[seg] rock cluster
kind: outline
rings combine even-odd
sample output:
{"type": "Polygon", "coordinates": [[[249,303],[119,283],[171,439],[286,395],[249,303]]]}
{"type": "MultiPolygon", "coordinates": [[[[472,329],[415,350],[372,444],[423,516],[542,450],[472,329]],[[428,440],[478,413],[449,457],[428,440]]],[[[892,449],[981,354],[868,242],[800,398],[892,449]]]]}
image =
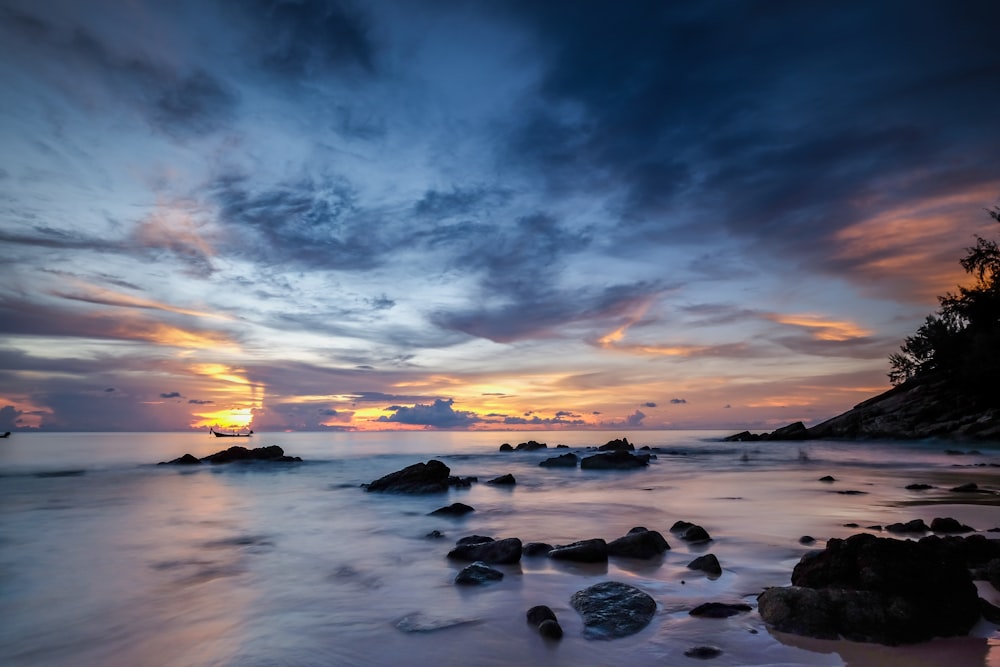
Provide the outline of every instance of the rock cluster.
{"type": "Polygon", "coordinates": [[[844,638],[887,644],[913,643],[941,636],[965,635],[980,616],[980,602],[968,568],[970,562],[987,558],[1000,547],[987,545],[985,539],[928,537],[918,541],[882,538],[860,533],[845,540],[831,538],[822,552],[814,552],[803,557],[793,570],[791,587],[766,589],[758,598],[760,616],[777,630],[819,638],[844,638]]]}
{"type": "Polygon", "coordinates": [[[442,493],[453,487],[467,487],[477,479],[473,477],[455,477],[451,476],[449,467],[440,461],[432,459],[425,463],[417,463],[384,476],[370,483],[362,486],[369,492],[382,492],[414,494],[442,493]]]}
{"type": "Polygon", "coordinates": [[[162,462],[158,465],[197,465],[202,463],[223,464],[237,462],[265,461],[276,462],[301,462],[302,458],[295,456],[286,456],[282,447],[274,445],[250,449],[240,446],[233,446],[200,459],[188,453],[176,459],[166,462],[162,462]]]}

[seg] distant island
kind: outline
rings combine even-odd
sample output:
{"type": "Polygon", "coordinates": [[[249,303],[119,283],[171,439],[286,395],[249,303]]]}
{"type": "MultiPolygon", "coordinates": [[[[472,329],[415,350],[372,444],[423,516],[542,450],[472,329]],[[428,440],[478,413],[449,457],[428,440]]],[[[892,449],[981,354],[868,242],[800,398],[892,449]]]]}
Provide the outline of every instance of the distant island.
{"type": "MultiPolygon", "coordinates": [[[[974,281],[970,286],[959,286],[957,294],[949,292],[939,298],[940,306],[912,336],[907,337],[899,351],[889,356],[891,389],[859,404],[847,412],[809,428],[799,421],[766,434],[755,434],[745,431],[726,438],[730,441],[885,438],[892,439],[946,438],[1000,441],[1000,248],[997,241],[976,236],[977,242],[959,262],[974,281]]],[[[987,214],[1000,224],[1000,207],[996,207],[987,214]]]]}

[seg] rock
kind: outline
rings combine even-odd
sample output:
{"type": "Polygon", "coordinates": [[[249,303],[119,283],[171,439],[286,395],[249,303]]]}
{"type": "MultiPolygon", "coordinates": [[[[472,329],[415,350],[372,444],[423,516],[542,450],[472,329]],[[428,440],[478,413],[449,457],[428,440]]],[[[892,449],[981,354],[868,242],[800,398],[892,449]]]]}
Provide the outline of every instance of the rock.
{"type": "Polygon", "coordinates": [[[748,442],[757,441],[761,439],[760,435],[750,433],[749,431],[745,431],[725,437],[722,441],[733,442],[748,442]]]}
{"type": "Polygon", "coordinates": [[[707,531],[699,525],[692,525],[686,529],[681,536],[681,539],[693,543],[698,543],[710,541],[712,539],[707,531]]]}
{"type": "Polygon", "coordinates": [[[518,538],[507,538],[498,540],[478,543],[467,543],[458,545],[447,554],[448,559],[470,561],[481,561],[488,564],[511,564],[519,562],[522,554],[522,544],[518,538]]]}
{"type": "Polygon", "coordinates": [[[431,532],[425,535],[425,538],[430,539],[443,539],[445,536],[441,531],[437,530],[432,530],[431,532]]]}
{"type": "Polygon", "coordinates": [[[975,532],[975,529],[961,523],[956,519],[949,517],[943,518],[934,518],[931,523],[930,530],[936,533],[948,533],[946,534],[960,533],[975,532]]]}
{"type": "Polygon", "coordinates": [[[449,467],[440,461],[432,459],[425,463],[418,463],[384,476],[368,484],[365,489],[370,492],[384,492],[414,494],[441,493],[448,491],[450,472],[449,467]]]}
{"type": "Polygon", "coordinates": [[[546,543],[533,542],[523,545],[523,556],[530,557],[543,556],[547,556],[549,552],[553,549],[553,546],[546,543]]]}
{"type": "Polygon", "coordinates": [[[709,602],[699,605],[690,611],[689,615],[696,617],[713,618],[726,618],[751,611],[753,607],[744,603],[730,603],[709,602]]]}
{"type": "Polygon", "coordinates": [[[812,544],[816,541],[814,537],[807,535],[805,535],[799,538],[798,542],[803,545],[808,545],[812,544]]]}
{"type": "Polygon", "coordinates": [[[819,478],[819,480],[818,481],[830,483],[837,481],[834,477],[830,475],[826,475],[826,476],[819,478]]]}
{"type": "Polygon", "coordinates": [[[852,439],[898,439],[957,438],[969,440],[1000,440],[1000,410],[970,396],[963,396],[963,388],[954,386],[944,374],[910,380],[859,404],[849,411],[810,428],[808,433],[815,438],[852,439]]]}
{"type": "Polygon", "coordinates": [[[820,638],[844,637],[851,640],[895,644],[925,641],[937,636],[965,635],[979,618],[978,594],[965,564],[957,554],[957,538],[928,537],[918,541],[881,538],[868,534],[858,534],[845,540],[830,539],[824,551],[806,554],[793,570],[791,587],[766,589],[758,598],[760,616],[776,630],[820,638]]]}
{"type": "Polygon", "coordinates": [[[476,511],[471,506],[457,502],[448,506],[442,507],[430,512],[430,515],[461,516],[476,511]]]}
{"type": "Polygon", "coordinates": [[[682,520],[678,520],[673,524],[669,530],[673,533],[684,533],[687,529],[692,527],[697,524],[682,520]]]}
{"type": "Polygon", "coordinates": [[[187,453],[180,457],[166,462],[161,462],[157,465],[201,465],[201,460],[189,453],[187,453]]]}
{"type": "Polygon", "coordinates": [[[600,451],[635,451],[635,446],[628,442],[627,438],[618,439],[612,440],[597,448],[600,451]]]}
{"type": "Polygon", "coordinates": [[[474,476],[467,477],[453,476],[449,476],[446,482],[449,487],[458,488],[469,488],[474,483],[478,482],[478,478],[474,476]]]}
{"type": "Polygon", "coordinates": [[[482,562],[474,562],[461,570],[454,580],[456,584],[463,585],[481,585],[501,580],[505,576],[502,572],[490,567],[482,562]]]}
{"type": "Polygon", "coordinates": [[[643,528],[637,529],[633,528],[626,536],[617,539],[607,544],[607,553],[612,556],[642,559],[649,559],[661,554],[670,549],[669,544],[658,531],[650,531],[643,528]]]}
{"type": "Polygon", "coordinates": [[[650,455],[646,454],[638,455],[634,455],[627,451],[612,451],[583,458],[580,463],[581,469],[594,469],[615,470],[634,469],[648,466],[650,455]]]}
{"type": "Polygon", "coordinates": [[[721,650],[715,647],[707,646],[698,646],[685,650],[684,655],[691,658],[707,660],[717,657],[722,654],[721,650]]]}
{"type": "Polygon", "coordinates": [[[563,634],[563,630],[557,621],[553,620],[544,620],[537,627],[538,631],[544,638],[557,640],[562,638],[563,634]]]}
{"type": "Polygon", "coordinates": [[[996,590],[1000,591],[1000,558],[989,561],[986,568],[986,578],[993,587],[996,590]]]}
{"type": "Polygon", "coordinates": [[[499,450],[501,452],[513,452],[514,448],[508,443],[504,443],[500,445],[499,450]]]}
{"type": "Polygon", "coordinates": [[[608,546],[604,539],[596,538],[577,542],[567,545],[556,546],[548,552],[549,559],[566,560],[578,562],[606,562],[608,558],[608,546]]]}
{"type": "Polygon", "coordinates": [[[556,449],[568,449],[570,448],[569,445],[563,444],[557,444],[556,447],[556,449]]]}
{"type": "Polygon", "coordinates": [[[545,443],[540,443],[531,439],[530,441],[520,443],[515,447],[516,451],[534,451],[542,449],[545,449],[549,446],[545,443]]]}
{"type": "Polygon", "coordinates": [[[570,467],[575,468],[578,464],[578,457],[572,453],[566,453],[558,456],[546,459],[540,462],[538,466],[547,467],[570,467]]]}
{"type": "Polygon", "coordinates": [[[516,480],[512,474],[508,473],[508,474],[503,475],[487,481],[487,484],[495,485],[499,485],[510,486],[516,485],[516,480]]]}
{"type": "Polygon", "coordinates": [[[881,531],[883,530],[883,526],[879,525],[875,524],[877,525],[871,525],[866,527],[867,529],[875,531],[881,531]]]}
{"type": "Polygon", "coordinates": [[[860,525],[855,522],[850,522],[842,524],[843,527],[854,528],[858,528],[859,526],[860,525]]]}
{"type": "Polygon", "coordinates": [[[914,483],[904,487],[908,490],[926,490],[934,488],[932,485],[921,483],[914,483]]]}
{"type": "Polygon", "coordinates": [[[235,462],[254,461],[292,462],[301,461],[300,457],[285,456],[283,449],[276,445],[250,449],[240,446],[234,446],[227,449],[202,458],[201,461],[216,464],[222,464],[235,462]]]}
{"type": "Polygon", "coordinates": [[[895,523],[885,526],[885,531],[896,533],[908,533],[927,532],[929,529],[922,519],[915,519],[904,523],[895,523]]]}
{"type": "Polygon", "coordinates": [[[709,553],[699,557],[688,563],[687,568],[694,570],[699,570],[705,572],[711,576],[717,577],[722,575],[722,569],[717,557],[713,554],[709,553]]]}
{"type": "Polygon", "coordinates": [[[840,490],[835,492],[841,495],[867,495],[867,492],[862,491],[858,490],[840,490]]]}
{"type": "Polygon", "coordinates": [[[457,546],[468,544],[478,544],[486,542],[493,542],[494,538],[487,536],[471,535],[459,539],[456,543],[457,546]]]}
{"type": "Polygon", "coordinates": [[[536,628],[543,637],[550,639],[560,639],[563,635],[563,631],[553,611],[548,607],[544,605],[541,605],[530,608],[526,614],[527,622],[536,628]]]}
{"type": "Polygon", "coordinates": [[[962,485],[957,486],[950,489],[952,492],[967,493],[976,493],[981,491],[976,483],[967,483],[962,485]]]}
{"type": "Polygon", "coordinates": [[[764,438],[768,440],[787,441],[791,441],[806,440],[811,438],[809,431],[801,421],[777,429],[764,438]]]}
{"type": "Polygon", "coordinates": [[[1000,608],[994,605],[981,597],[979,600],[981,614],[984,619],[993,624],[1000,625],[1000,608]]]}
{"type": "Polygon", "coordinates": [[[586,637],[593,639],[611,639],[623,637],[639,632],[649,624],[656,612],[656,604],[652,597],[638,589],[620,582],[609,581],[597,584],[573,594],[570,601],[572,605],[583,618],[586,637]]]}

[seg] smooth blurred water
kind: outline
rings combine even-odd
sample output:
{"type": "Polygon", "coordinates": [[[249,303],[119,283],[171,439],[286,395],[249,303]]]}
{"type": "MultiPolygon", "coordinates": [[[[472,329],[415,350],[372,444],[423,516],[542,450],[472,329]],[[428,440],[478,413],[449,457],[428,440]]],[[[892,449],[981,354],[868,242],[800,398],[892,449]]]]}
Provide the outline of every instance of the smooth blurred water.
{"type": "Polygon", "coordinates": [[[498,453],[499,443],[533,439],[570,445],[579,455],[620,433],[414,433],[258,434],[247,440],[217,439],[198,434],[15,434],[0,445],[0,664],[7,665],[561,665],[661,665],[688,661],[683,650],[706,643],[725,650],[712,664],[932,664],[946,653],[952,666],[1000,664],[993,626],[978,626],[972,637],[899,649],[771,635],[755,613],[720,621],[690,618],[686,612],[702,601],[753,601],[764,586],[788,584],[792,566],[808,549],[797,542],[806,533],[822,541],[858,532],[844,527],[950,515],[982,530],[1000,525],[996,495],[957,498],[945,489],[969,480],[996,489],[1000,450],[943,443],[726,443],[710,432],[640,432],[633,442],[661,449],[649,469],[624,472],[540,468],[538,462],[561,451],[498,453]],[[462,565],[444,558],[456,539],[471,533],[561,544],[597,536],[612,540],[638,525],[662,531],[673,548],[654,562],[613,559],[606,565],[583,565],[525,558],[496,585],[471,590],[452,583],[462,565]],[[626,581],[652,594],[661,609],[650,627],[635,636],[611,642],[587,641],[569,599],[573,592],[607,579],[626,581]],[[429,457],[443,460],[456,475],[477,475],[481,483],[442,495],[412,497],[366,493],[359,485],[429,457]],[[304,463],[177,467],[153,465],[189,452],[201,457],[232,445],[279,445],[304,463]],[[546,642],[526,625],[523,613],[538,603],[554,608],[567,634],[560,643],[546,642]],[[702,524],[716,539],[706,546],[688,546],[667,532],[678,518],[702,524]],[[714,581],[687,569],[687,562],[710,550],[722,561],[724,575],[714,581]],[[430,511],[457,500],[477,509],[460,520],[429,516],[430,511]],[[482,483],[509,471],[518,481],[512,489],[482,483]],[[929,492],[905,491],[904,485],[923,481],[939,487],[929,492]],[[838,482],[818,482],[830,473],[838,482]],[[428,539],[434,529],[447,537],[428,539]]]}

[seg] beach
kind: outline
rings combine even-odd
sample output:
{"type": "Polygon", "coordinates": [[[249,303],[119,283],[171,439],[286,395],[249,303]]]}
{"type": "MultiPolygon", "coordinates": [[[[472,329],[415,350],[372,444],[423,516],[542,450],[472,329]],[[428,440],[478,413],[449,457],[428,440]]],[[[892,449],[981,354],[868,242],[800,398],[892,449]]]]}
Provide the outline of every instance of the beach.
{"type": "MultiPolygon", "coordinates": [[[[942,442],[721,442],[724,432],[696,431],[578,432],[259,433],[238,443],[197,434],[71,434],[15,433],[0,449],[0,664],[16,666],[159,665],[630,665],[699,664],[683,652],[706,644],[722,651],[712,665],[1000,665],[1000,632],[982,620],[968,636],[901,647],[812,639],[771,632],[756,612],[756,596],[768,586],[788,586],[792,568],[805,553],[861,531],[890,536],[867,526],[951,516],[996,540],[1000,523],[996,445],[942,442]],[[457,539],[473,534],[561,544],[597,537],[610,541],[638,526],[661,532],[672,547],[660,558],[637,560],[612,557],[606,564],[584,564],[525,557],[516,565],[498,565],[505,578],[486,587],[456,587],[453,579],[464,565],[445,558],[457,539]],[[633,636],[607,641],[585,639],[582,620],[568,601],[575,592],[602,581],[623,581],[651,595],[658,606],[651,624],[633,636]],[[419,496],[367,493],[360,485],[429,458],[443,461],[455,475],[479,477],[470,488],[419,496]],[[578,454],[622,435],[656,454],[648,467],[627,472],[539,467],[562,443],[578,454]],[[204,456],[232,445],[278,445],[304,462],[177,467],[154,465],[189,453],[204,456]],[[524,621],[529,607],[551,606],[566,634],[560,641],[545,640],[524,621]],[[754,610],[725,619],[694,618],[687,612],[708,601],[748,603],[754,610]],[[678,519],[701,524],[713,537],[707,544],[689,545],[668,531],[678,519]],[[687,568],[689,561],[708,552],[717,556],[724,571],[717,579],[687,568]],[[500,453],[501,443],[548,442],[546,451],[500,453]],[[461,517],[430,516],[430,512],[457,501],[476,509],[461,517]],[[483,483],[508,472],[517,479],[511,488],[483,483]],[[960,495],[948,490],[973,481],[985,492],[960,495]],[[906,490],[911,483],[930,484],[930,490],[906,490]]],[[[997,605],[1000,593],[979,581],[980,595],[997,605]]]]}

